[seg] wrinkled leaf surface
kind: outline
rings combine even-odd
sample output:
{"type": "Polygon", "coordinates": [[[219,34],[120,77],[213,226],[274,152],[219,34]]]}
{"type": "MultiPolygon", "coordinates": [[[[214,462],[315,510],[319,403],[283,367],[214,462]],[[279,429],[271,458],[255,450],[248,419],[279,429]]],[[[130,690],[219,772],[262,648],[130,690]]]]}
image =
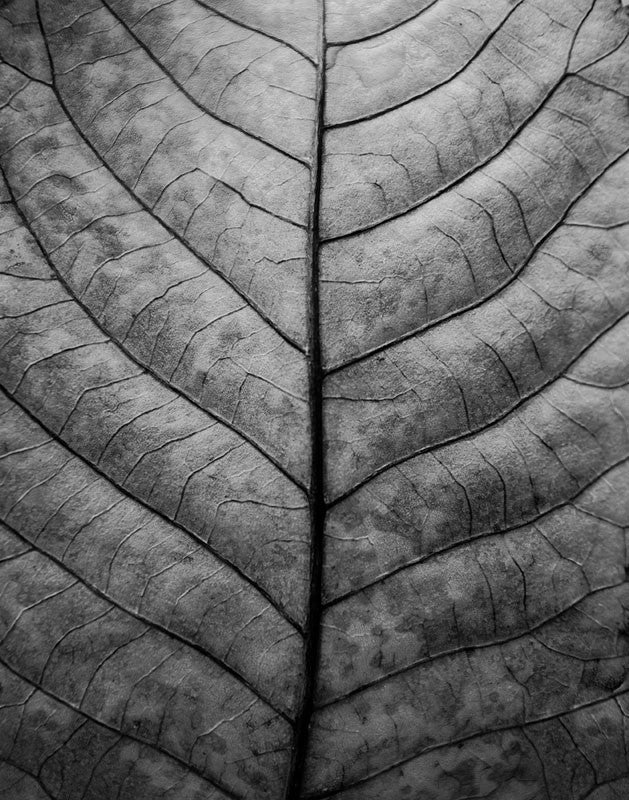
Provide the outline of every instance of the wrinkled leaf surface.
{"type": "Polygon", "coordinates": [[[0,233],[2,489],[0,539],[0,799],[5,800],[446,800],[620,800],[629,796],[629,197],[629,19],[619,0],[68,0],[6,0],[0,4],[0,233]]]}

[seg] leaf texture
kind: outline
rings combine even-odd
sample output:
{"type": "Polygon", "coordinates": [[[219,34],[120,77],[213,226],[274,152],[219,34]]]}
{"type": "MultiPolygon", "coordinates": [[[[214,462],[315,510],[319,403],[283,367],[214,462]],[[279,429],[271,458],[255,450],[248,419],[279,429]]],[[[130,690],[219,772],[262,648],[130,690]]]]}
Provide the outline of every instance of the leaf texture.
{"type": "Polygon", "coordinates": [[[402,800],[622,800],[629,792],[629,133],[629,19],[619,0],[390,0],[369,4],[348,0],[9,0],[0,4],[0,431],[0,800],[402,800]]]}

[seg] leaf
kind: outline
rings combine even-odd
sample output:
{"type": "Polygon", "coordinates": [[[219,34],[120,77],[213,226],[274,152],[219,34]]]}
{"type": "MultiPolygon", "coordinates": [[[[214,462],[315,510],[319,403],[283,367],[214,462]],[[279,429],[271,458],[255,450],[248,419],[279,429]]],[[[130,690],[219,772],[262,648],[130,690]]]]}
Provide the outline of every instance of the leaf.
{"type": "Polygon", "coordinates": [[[465,0],[390,0],[366,5],[355,0],[132,0],[11,0],[0,4],[0,347],[2,351],[0,549],[0,797],[12,800],[324,800],[464,800],[619,800],[629,793],[629,605],[627,541],[629,526],[629,127],[627,69],[629,22],[619,0],[465,0]]]}

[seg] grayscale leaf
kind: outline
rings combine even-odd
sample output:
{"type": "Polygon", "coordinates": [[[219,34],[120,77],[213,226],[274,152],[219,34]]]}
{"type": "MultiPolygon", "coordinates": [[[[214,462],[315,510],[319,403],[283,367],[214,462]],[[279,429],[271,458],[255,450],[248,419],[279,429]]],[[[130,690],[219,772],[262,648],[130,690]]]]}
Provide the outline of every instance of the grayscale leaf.
{"type": "Polygon", "coordinates": [[[0,3],[0,442],[0,800],[624,800],[629,794],[629,24],[624,0],[268,0],[5,0],[0,3]]]}

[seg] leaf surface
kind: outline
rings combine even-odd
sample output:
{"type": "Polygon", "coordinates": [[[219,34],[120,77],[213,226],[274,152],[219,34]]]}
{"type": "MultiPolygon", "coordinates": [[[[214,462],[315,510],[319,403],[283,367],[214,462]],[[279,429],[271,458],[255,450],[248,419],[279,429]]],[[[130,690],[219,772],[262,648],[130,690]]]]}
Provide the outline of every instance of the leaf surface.
{"type": "Polygon", "coordinates": [[[354,0],[132,0],[11,0],[0,4],[0,429],[0,797],[9,800],[371,800],[472,800],[621,800],[629,790],[629,560],[629,197],[628,20],[619,0],[464,0],[393,0],[365,5],[354,0]]]}

